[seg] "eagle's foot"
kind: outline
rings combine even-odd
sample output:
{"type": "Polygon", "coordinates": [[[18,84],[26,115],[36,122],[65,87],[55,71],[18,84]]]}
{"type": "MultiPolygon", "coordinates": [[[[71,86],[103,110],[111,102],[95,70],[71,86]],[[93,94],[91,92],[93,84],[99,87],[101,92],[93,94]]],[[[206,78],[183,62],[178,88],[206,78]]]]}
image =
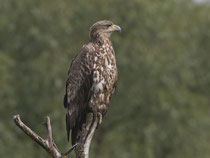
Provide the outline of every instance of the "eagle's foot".
{"type": "Polygon", "coordinates": [[[85,154],[83,153],[81,157],[84,158],[85,158],[85,154]]]}
{"type": "Polygon", "coordinates": [[[102,115],[99,111],[97,114],[99,119],[98,121],[98,125],[100,125],[102,122],[102,115]]]}

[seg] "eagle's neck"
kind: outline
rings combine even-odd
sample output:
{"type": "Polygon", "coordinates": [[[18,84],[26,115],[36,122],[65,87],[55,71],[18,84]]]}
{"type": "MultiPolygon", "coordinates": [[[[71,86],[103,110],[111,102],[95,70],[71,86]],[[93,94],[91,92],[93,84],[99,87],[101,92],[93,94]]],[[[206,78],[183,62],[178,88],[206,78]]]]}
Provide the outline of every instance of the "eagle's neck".
{"type": "Polygon", "coordinates": [[[101,46],[105,44],[109,44],[111,47],[112,44],[110,39],[110,35],[106,35],[97,33],[98,34],[93,34],[95,35],[91,36],[91,40],[90,41],[97,44],[97,45],[101,46]]]}

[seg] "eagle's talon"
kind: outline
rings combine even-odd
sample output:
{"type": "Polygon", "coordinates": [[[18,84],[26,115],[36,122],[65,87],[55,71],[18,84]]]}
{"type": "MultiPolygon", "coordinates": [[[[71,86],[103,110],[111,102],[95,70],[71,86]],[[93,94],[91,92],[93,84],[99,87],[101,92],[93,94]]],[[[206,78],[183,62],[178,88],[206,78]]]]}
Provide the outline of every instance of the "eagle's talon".
{"type": "Polygon", "coordinates": [[[103,119],[102,118],[102,114],[99,112],[97,113],[99,118],[98,123],[99,126],[101,124],[103,119]]]}

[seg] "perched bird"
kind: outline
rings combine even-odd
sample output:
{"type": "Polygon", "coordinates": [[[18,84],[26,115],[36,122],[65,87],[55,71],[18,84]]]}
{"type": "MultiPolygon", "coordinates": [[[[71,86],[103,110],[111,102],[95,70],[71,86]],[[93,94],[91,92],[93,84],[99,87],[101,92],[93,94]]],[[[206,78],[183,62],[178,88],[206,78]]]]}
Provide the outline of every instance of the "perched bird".
{"type": "Polygon", "coordinates": [[[76,144],[75,143],[75,137],[77,130],[81,125],[85,118],[87,112],[92,112],[94,117],[98,117],[98,124],[102,124],[102,119],[107,111],[110,101],[110,96],[114,93],[118,76],[116,61],[115,53],[110,39],[110,35],[115,31],[121,32],[121,28],[109,21],[104,20],[94,23],[90,29],[90,42],[82,47],[73,60],[70,66],[68,73],[68,77],[66,83],[66,93],[64,97],[64,106],[67,110],[66,117],[66,127],[68,139],[69,141],[69,134],[72,129],[72,145],[76,144]]]}

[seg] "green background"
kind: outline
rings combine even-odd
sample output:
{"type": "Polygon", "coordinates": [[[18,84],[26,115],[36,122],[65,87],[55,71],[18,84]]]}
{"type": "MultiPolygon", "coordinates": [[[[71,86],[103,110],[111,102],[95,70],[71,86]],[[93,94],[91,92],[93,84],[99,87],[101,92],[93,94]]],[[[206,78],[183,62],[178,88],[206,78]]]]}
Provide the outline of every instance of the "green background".
{"type": "MultiPolygon", "coordinates": [[[[96,132],[91,147],[90,158],[210,158],[210,3],[199,3],[189,0],[107,0],[103,1],[93,0],[0,0],[0,157],[15,158],[41,158],[48,157],[47,153],[24,134],[13,122],[13,115],[20,114],[23,121],[41,136],[45,137],[45,127],[41,124],[48,114],[51,118],[54,138],[58,146],[63,152],[70,148],[71,144],[67,142],[65,126],[65,110],[63,106],[63,98],[68,69],[72,59],[82,46],[89,41],[89,27],[97,21],[105,19],[110,20],[122,27],[122,34],[113,33],[112,39],[116,54],[119,73],[118,87],[112,99],[109,110],[102,124],[96,132]]],[[[72,152],[71,157],[75,157],[72,152]]]]}

